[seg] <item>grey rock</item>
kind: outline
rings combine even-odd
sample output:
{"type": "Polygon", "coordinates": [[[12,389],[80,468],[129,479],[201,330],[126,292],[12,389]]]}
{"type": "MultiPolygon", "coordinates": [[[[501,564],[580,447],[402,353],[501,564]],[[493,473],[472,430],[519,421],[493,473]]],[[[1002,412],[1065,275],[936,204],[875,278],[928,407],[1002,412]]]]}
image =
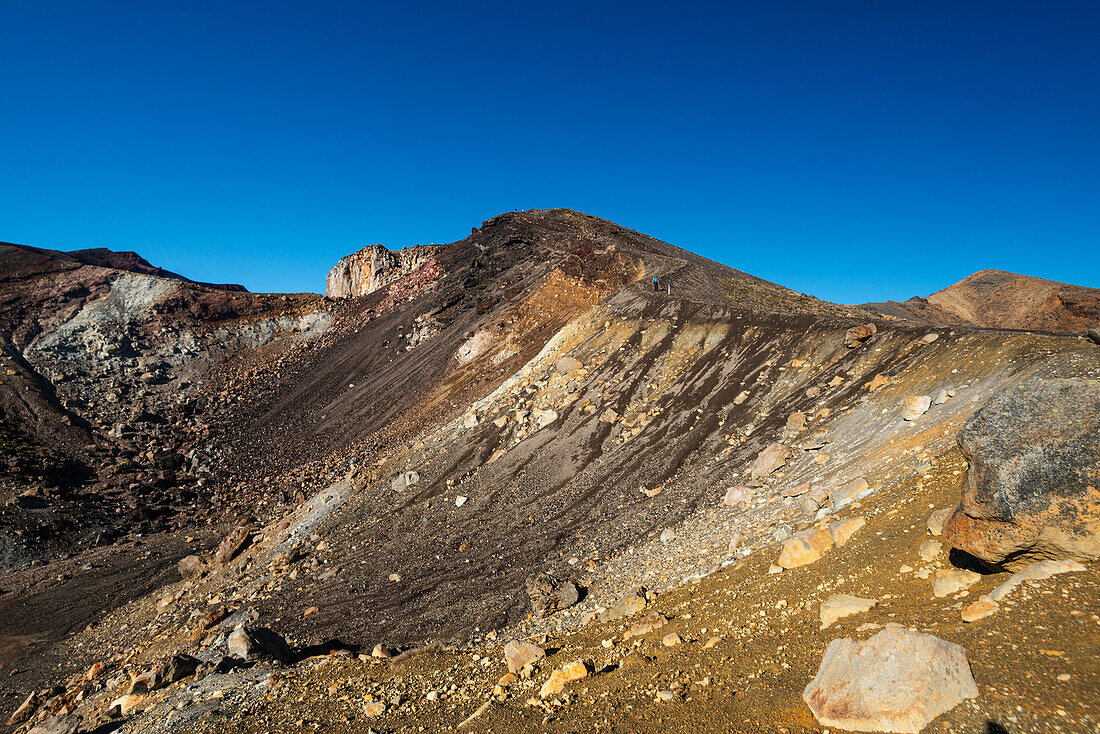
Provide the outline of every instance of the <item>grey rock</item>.
{"type": "Polygon", "coordinates": [[[73,714],[63,714],[49,719],[43,723],[30,729],[26,734],[76,734],[82,719],[80,716],[73,714]]]}
{"type": "Polygon", "coordinates": [[[942,529],[946,543],[991,564],[1013,569],[1043,559],[1095,560],[1100,557],[1100,492],[1097,488],[1100,475],[1100,381],[1080,379],[1031,380],[996,392],[966,423],[960,435],[960,445],[969,462],[960,503],[942,529]]]}
{"type": "Polygon", "coordinates": [[[227,643],[230,654],[246,660],[277,660],[287,664],[293,660],[293,654],[289,645],[282,636],[266,627],[251,627],[239,626],[228,636],[227,643]]]}
{"type": "Polygon", "coordinates": [[[534,613],[538,616],[545,616],[567,608],[578,602],[579,598],[579,592],[577,588],[571,581],[558,579],[550,574],[543,572],[527,576],[526,585],[534,613]]]}

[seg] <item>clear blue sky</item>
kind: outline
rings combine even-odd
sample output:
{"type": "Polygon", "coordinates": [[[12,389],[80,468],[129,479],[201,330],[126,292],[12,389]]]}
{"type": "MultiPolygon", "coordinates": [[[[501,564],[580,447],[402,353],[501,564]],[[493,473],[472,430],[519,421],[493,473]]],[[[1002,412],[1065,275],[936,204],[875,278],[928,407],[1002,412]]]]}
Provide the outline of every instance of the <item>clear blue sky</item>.
{"type": "Polygon", "coordinates": [[[326,272],[339,256],[376,241],[392,247],[460,239],[485,218],[518,208],[568,207],[592,213],[821,298],[849,303],[929,294],[981,268],[1001,268],[1100,288],[1100,2],[743,2],[694,3],[450,2],[0,2],[0,239],[63,250],[99,246],[138,251],[154,263],[202,280],[239,282],[256,291],[322,291],[326,272]]]}

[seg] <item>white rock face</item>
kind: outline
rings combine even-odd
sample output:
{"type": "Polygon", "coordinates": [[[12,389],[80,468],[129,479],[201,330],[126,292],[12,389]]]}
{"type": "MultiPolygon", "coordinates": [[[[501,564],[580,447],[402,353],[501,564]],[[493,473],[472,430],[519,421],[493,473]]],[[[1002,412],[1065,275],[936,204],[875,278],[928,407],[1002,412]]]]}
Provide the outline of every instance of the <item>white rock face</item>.
{"type": "Polygon", "coordinates": [[[977,697],[979,693],[963,648],[933,636],[912,631],[895,624],[891,624],[864,642],[846,638],[831,641],[825,653],[819,671],[803,693],[803,698],[822,726],[865,732],[893,732],[917,734],[935,718],[955,707],[965,699],[977,697]]]}
{"type": "Polygon", "coordinates": [[[329,271],[326,282],[326,296],[337,298],[355,297],[369,294],[393,282],[410,273],[437,253],[441,247],[435,246],[415,246],[394,252],[377,243],[344,257],[329,271]]]}

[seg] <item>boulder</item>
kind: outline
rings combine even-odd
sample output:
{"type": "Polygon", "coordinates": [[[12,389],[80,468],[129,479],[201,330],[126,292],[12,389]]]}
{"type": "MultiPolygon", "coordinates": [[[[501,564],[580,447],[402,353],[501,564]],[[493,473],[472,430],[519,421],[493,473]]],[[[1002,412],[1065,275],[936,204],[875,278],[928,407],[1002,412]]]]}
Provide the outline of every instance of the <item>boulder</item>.
{"type": "Polygon", "coordinates": [[[664,626],[667,622],[667,618],[663,615],[656,611],[652,611],[644,615],[627,630],[623,635],[624,640],[643,636],[651,632],[664,626]]]}
{"type": "Polygon", "coordinates": [[[844,546],[855,533],[867,523],[863,517],[854,517],[832,523],[827,527],[831,537],[836,546],[840,547],[844,546]]]}
{"type": "Polygon", "coordinates": [[[844,340],[845,345],[849,348],[854,348],[860,346],[865,340],[873,335],[878,331],[876,327],[872,322],[848,329],[845,335],[844,340]]]}
{"type": "Polygon", "coordinates": [[[611,621],[640,612],[645,609],[647,602],[644,588],[638,588],[605,611],[599,613],[596,619],[601,622],[606,622],[611,621]]]}
{"type": "Polygon", "coordinates": [[[862,476],[839,487],[828,490],[829,497],[836,509],[840,509],[863,496],[870,486],[867,480],[862,476]]]}
{"type": "Polygon", "coordinates": [[[784,569],[791,569],[812,563],[819,559],[826,551],[833,547],[834,543],[831,533],[827,528],[817,528],[796,533],[784,541],[777,564],[784,569]]]}
{"type": "Polygon", "coordinates": [[[1100,327],[1096,327],[1088,329],[1087,334],[1088,339],[1094,343],[1100,345],[1100,327]]]}
{"type": "Polygon", "coordinates": [[[937,537],[941,536],[943,532],[943,528],[946,521],[954,511],[954,508],[944,508],[933,511],[929,516],[926,522],[927,527],[930,534],[937,537]]]}
{"type": "Polygon", "coordinates": [[[961,614],[962,620],[967,623],[971,623],[996,613],[999,609],[999,604],[988,595],[984,595],[976,601],[962,609],[961,614]]]}
{"type": "Polygon", "coordinates": [[[38,725],[30,729],[26,734],[77,734],[82,718],[74,714],[62,714],[53,717],[38,725]]]}
{"type": "Polygon", "coordinates": [[[905,421],[914,421],[928,411],[931,405],[932,401],[931,397],[922,395],[923,396],[910,396],[906,397],[903,403],[903,407],[902,416],[905,421]]]}
{"type": "Polygon", "coordinates": [[[230,634],[227,641],[229,651],[231,655],[247,660],[277,660],[284,663],[290,663],[293,659],[293,654],[289,646],[283,637],[269,628],[261,627],[246,627],[242,625],[235,628],[230,634]]]}
{"type": "Polygon", "coordinates": [[[915,632],[892,623],[864,642],[846,638],[832,641],[827,648],[817,674],[803,692],[803,697],[820,725],[848,730],[917,734],[938,716],[952,709],[965,699],[977,697],[978,691],[963,647],[929,635],[915,632]]]}
{"type": "Polygon", "coordinates": [[[539,646],[527,642],[511,641],[503,648],[507,667],[510,673],[516,674],[526,666],[544,657],[546,652],[539,646]]]}
{"type": "Polygon", "coordinates": [[[542,617],[567,608],[578,602],[579,598],[579,592],[577,588],[571,581],[558,579],[550,574],[542,572],[527,576],[526,587],[531,600],[533,610],[536,615],[542,617]]]}
{"type": "Polygon", "coordinates": [[[178,563],[177,567],[180,574],[184,579],[192,578],[200,574],[205,567],[206,563],[199,555],[188,555],[181,559],[178,563]]]}
{"type": "Polygon", "coordinates": [[[805,427],[807,418],[804,412],[799,411],[791,414],[788,418],[785,425],[785,430],[790,433],[797,433],[805,427]]]}
{"type": "Polygon", "coordinates": [[[966,589],[981,579],[981,575],[970,570],[954,568],[948,569],[939,569],[933,574],[932,581],[933,592],[936,597],[945,597],[966,589]]]}
{"type": "Polygon", "coordinates": [[[821,605],[819,612],[821,623],[820,629],[824,630],[840,618],[867,611],[877,605],[877,600],[862,598],[845,594],[831,594],[821,605]]]}
{"type": "Polygon", "coordinates": [[[729,487],[724,496],[723,503],[728,506],[736,505],[750,498],[752,494],[752,488],[741,486],[729,487]]]}
{"type": "Polygon", "coordinates": [[[1100,381],[1081,379],[1034,380],[1000,390],[967,421],[960,435],[960,444],[969,464],[963,483],[961,502],[943,527],[945,542],[991,565],[1014,569],[1042,559],[1094,560],[1100,557],[1100,381]]]}
{"type": "Polygon", "coordinates": [[[226,536],[221,542],[217,548],[214,555],[214,562],[224,564],[228,563],[240,553],[247,545],[250,541],[252,536],[252,531],[250,525],[242,525],[237,527],[226,536]]]}
{"type": "Polygon", "coordinates": [[[582,368],[583,364],[577,359],[570,357],[562,357],[555,362],[555,369],[562,374],[568,374],[573,372],[582,368]]]}
{"type": "Polygon", "coordinates": [[[549,679],[540,690],[540,697],[544,698],[561,693],[566,683],[588,677],[588,667],[585,660],[577,660],[554,670],[549,679]]]}
{"type": "Polygon", "coordinates": [[[764,450],[757,458],[751,468],[751,475],[754,480],[766,476],[786,464],[788,460],[794,456],[794,451],[786,445],[778,443],[773,443],[764,450]]]}

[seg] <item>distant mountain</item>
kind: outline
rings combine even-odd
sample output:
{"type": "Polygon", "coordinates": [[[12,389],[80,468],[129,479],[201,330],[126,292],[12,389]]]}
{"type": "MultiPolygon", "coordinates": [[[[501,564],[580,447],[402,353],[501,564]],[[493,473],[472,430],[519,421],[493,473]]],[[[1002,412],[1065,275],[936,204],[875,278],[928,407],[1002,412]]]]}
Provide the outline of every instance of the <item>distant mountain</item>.
{"type": "Polygon", "coordinates": [[[202,283],[153,265],[134,251],[113,251],[106,248],[97,248],[69,251],[51,250],[4,242],[0,242],[0,281],[24,277],[28,275],[70,269],[85,265],[113,269],[178,280],[220,290],[236,292],[248,292],[244,286],[237,284],[222,284],[202,283]]]}
{"type": "Polygon", "coordinates": [[[915,297],[903,302],[869,303],[863,307],[889,315],[946,324],[971,324],[984,327],[1065,332],[1080,332],[1100,324],[1100,289],[1079,286],[996,270],[983,270],[925,298],[915,297]]]}

